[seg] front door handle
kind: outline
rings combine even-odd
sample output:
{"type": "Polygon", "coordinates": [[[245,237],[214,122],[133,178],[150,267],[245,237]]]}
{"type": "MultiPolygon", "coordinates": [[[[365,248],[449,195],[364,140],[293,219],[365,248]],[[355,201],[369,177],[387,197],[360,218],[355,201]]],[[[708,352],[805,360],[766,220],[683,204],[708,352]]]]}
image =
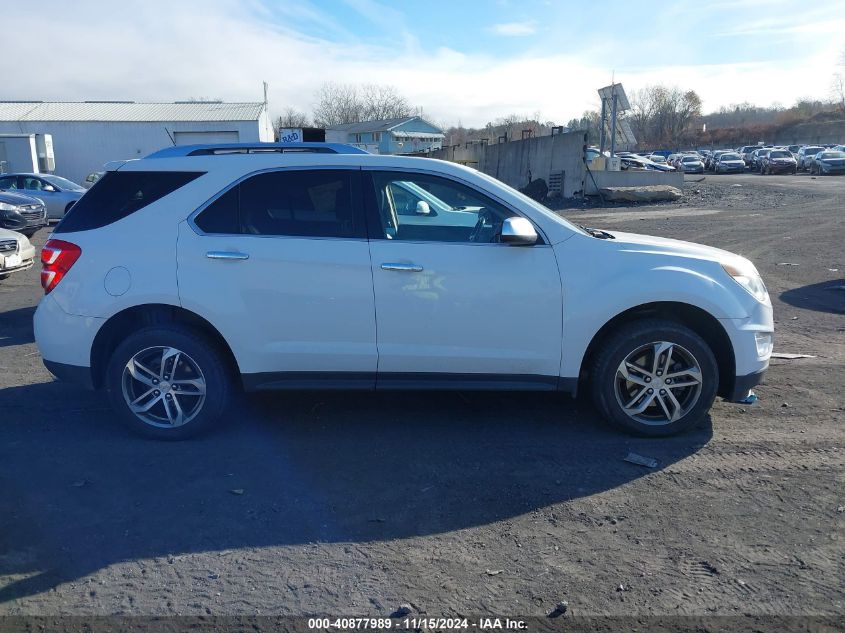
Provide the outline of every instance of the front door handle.
{"type": "Polygon", "coordinates": [[[384,263],[380,265],[382,270],[390,271],[411,272],[423,272],[423,267],[418,265],[405,263],[384,263]]]}
{"type": "Polygon", "coordinates": [[[206,253],[207,258],[211,259],[230,260],[246,260],[250,257],[248,254],[239,252],[219,251],[210,251],[206,253]]]}

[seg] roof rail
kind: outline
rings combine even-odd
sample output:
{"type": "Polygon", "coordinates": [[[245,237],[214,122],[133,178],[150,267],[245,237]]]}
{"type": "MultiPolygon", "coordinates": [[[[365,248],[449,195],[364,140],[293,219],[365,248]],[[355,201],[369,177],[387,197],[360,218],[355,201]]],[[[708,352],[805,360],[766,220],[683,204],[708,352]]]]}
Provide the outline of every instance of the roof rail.
{"type": "Polygon", "coordinates": [[[303,142],[299,143],[234,143],[183,145],[170,147],[157,151],[145,157],[146,159],[155,158],[166,158],[215,155],[253,153],[319,153],[342,154],[368,154],[365,150],[350,145],[333,143],[313,142],[303,142]]]}

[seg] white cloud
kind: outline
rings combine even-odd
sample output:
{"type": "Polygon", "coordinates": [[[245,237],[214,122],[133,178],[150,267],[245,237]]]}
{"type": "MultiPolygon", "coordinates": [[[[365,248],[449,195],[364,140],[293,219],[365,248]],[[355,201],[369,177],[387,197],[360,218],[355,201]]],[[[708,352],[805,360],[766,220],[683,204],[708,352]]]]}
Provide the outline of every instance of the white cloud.
{"type": "Polygon", "coordinates": [[[494,24],[488,30],[493,33],[501,36],[510,37],[516,37],[527,36],[535,34],[537,30],[536,22],[532,21],[519,21],[494,24]]]}
{"type": "MultiPolygon", "coordinates": [[[[72,100],[101,99],[133,99],[139,101],[170,101],[202,96],[234,101],[259,101],[262,97],[262,80],[270,82],[270,111],[279,113],[288,107],[311,111],[315,90],[325,81],[393,84],[437,123],[477,125],[511,113],[530,114],[540,111],[544,118],[562,123],[599,104],[595,89],[610,82],[611,69],[593,61],[598,57],[581,47],[570,54],[541,55],[533,51],[505,58],[450,49],[424,49],[412,38],[402,38],[399,46],[376,45],[361,41],[314,3],[299,2],[286,14],[272,13],[259,0],[187,0],[175,3],[164,0],[126,0],[119,11],[106,10],[96,2],[65,3],[58,0],[43,0],[39,14],[8,8],[3,15],[4,49],[23,52],[6,59],[9,66],[24,70],[4,87],[4,99],[72,100]],[[298,26],[307,21],[320,36],[304,36],[298,26]],[[50,46],[30,46],[33,31],[50,46]],[[46,22],[37,15],[52,15],[46,22]]],[[[647,84],[663,83],[696,90],[703,98],[705,111],[744,101],[767,105],[775,101],[789,104],[802,95],[826,96],[840,43],[831,39],[823,47],[790,62],[712,65],[678,65],[669,53],[660,67],[633,65],[640,62],[621,58],[614,73],[630,92],[647,84]]],[[[370,2],[354,0],[361,12],[371,9],[370,2]]],[[[394,14],[386,17],[399,24],[394,14]]]]}

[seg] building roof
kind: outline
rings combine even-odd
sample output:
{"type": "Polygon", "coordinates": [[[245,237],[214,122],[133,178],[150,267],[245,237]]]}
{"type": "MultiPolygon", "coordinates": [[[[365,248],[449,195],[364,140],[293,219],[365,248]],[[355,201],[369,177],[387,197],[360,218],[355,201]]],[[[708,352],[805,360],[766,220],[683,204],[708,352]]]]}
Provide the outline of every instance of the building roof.
{"type": "Polygon", "coordinates": [[[261,102],[231,103],[205,101],[161,103],[143,103],[115,101],[54,102],[0,101],[0,121],[19,121],[128,122],[179,121],[183,122],[200,121],[257,121],[265,105],[261,102]]]}
{"type": "Polygon", "coordinates": [[[437,129],[437,127],[418,116],[405,117],[345,124],[326,126],[330,130],[344,131],[350,133],[364,133],[389,131],[404,124],[418,119],[427,124],[437,129]]]}

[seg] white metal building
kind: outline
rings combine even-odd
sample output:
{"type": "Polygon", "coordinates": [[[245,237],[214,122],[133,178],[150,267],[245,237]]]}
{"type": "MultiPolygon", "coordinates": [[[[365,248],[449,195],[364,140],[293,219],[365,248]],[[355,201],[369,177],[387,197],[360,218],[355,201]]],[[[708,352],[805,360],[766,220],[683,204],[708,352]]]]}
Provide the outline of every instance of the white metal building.
{"type": "Polygon", "coordinates": [[[80,183],[88,173],[98,170],[108,161],[138,158],[173,144],[233,142],[273,142],[273,131],[266,104],[262,102],[235,103],[211,102],[138,103],[133,102],[0,102],[0,134],[51,134],[55,158],[55,173],[80,183]]]}

